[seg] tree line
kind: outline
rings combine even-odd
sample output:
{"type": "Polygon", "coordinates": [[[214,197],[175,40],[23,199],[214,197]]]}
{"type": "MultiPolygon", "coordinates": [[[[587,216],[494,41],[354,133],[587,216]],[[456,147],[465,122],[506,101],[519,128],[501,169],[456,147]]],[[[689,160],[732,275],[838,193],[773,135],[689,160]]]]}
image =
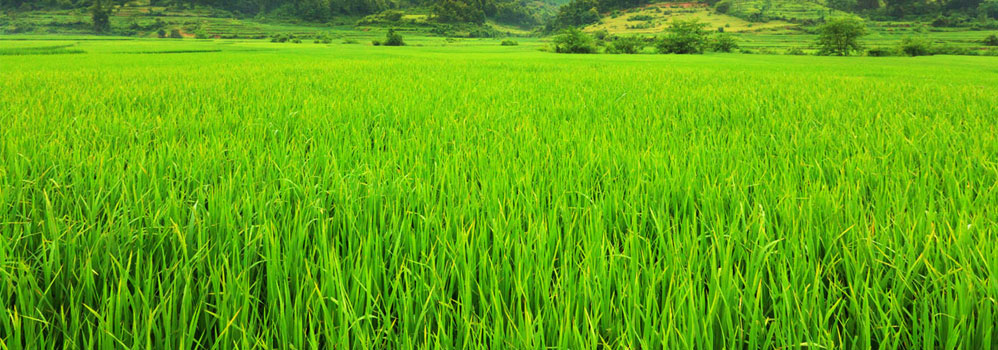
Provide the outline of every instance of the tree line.
{"type": "MultiPolygon", "coordinates": [[[[324,22],[343,15],[366,15],[380,13],[384,11],[416,7],[431,8],[436,21],[446,23],[482,23],[489,18],[501,23],[524,26],[534,26],[541,23],[541,18],[526,0],[151,0],[149,5],[188,8],[203,6],[229,11],[240,16],[267,15],[277,17],[296,18],[309,21],[324,22]]],[[[129,0],[0,0],[0,8],[15,9],[68,9],[121,6],[129,0]]]]}

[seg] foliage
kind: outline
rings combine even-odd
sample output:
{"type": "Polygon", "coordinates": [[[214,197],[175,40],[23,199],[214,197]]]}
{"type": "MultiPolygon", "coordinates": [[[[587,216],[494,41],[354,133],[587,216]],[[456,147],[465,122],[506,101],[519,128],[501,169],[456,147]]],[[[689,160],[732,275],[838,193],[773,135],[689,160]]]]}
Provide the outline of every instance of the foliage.
{"type": "Polygon", "coordinates": [[[599,3],[595,0],[574,0],[568,4],[561,7],[556,15],[548,25],[548,31],[553,30],[570,27],[578,27],[588,25],[600,21],[600,15],[598,9],[599,3]]]}
{"type": "Polygon", "coordinates": [[[657,47],[660,53],[685,54],[700,54],[704,52],[708,45],[708,39],[709,33],[706,29],[706,24],[694,18],[687,20],[675,19],[671,22],[666,30],[666,34],[658,41],[657,47]]]}
{"type": "Polygon", "coordinates": [[[927,56],[933,54],[931,43],[926,40],[918,38],[913,38],[909,37],[902,40],[899,46],[899,52],[900,52],[907,56],[927,56]]]}
{"type": "Polygon", "coordinates": [[[507,40],[503,40],[501,43],[501,46],[517,46],[519,45],[517,41],[508,39],[507,40]]]}
{"type": "Polygon", "coordinates": [[[639,36],[632,35],[630,36],[622,36],[614,38],[610,43],[608,47],[608,52],[616,54],[635,54],[639,53],[645,48],[645,40],[639,36]]]}
{"type": "Polygon", "coordinates": [[[386,39],[382,43],[382,45],[387,46],[404,46],[405,44],[404,40],[401,34],[400,34],[394,29],[389,29],[386,35],[386,39]]]}
{"type": "Polygon", "coordinates": [[[557,36],[553,39],[554,46],[557,53],[587,54],[596,53],[597,49],[594,39],[577,28],[573,28],[564,29],[561,34],[557,36]]]}
{"type": "Polygon", "coordinates": [[[732,52],[737,49],[739,46],[736,38],[729,34],[723,33],[719,33],[714,36],[711,42],[711,49],[716,52],[732,52]]]}
{"type": "Polygon", "coordinates": [[[829,55],[848,56],[853,52],[863,49],[858,39],[866,34],[866,29],[863,23],[859,19],[849,17],[834,19],[828,22],[820,28],[816,44],[819,48],[819,54],[824,55],[829,55]]]}
{"type": "Polygon", "coordinates": [[[99,34],[108,32],[111,28],[110,21],[110,14],[113,8],[113,4],[108,0],[94,0],[94,1],[90,8],[91,17],[95,32],[99,34]]]}
{"type": "Polygon", "coordinates": [[[733,0],[721,0],[714,5],[714,9],[717,13],[726,14],[730,12],[731,8],[731,1],[733,0]]]}
{"type": "Polygon", "coordinates": [[[993,19],[998,19],[998,0],[986,0],[981,2],[978,8],[978,12],[987,17],[993,19]]]}
{"type": "Polygon", "coordinates": [[[983,44],[987,46],[998,46],[998,35],[994,34],[991,34],[982,41],[983,44]]]}

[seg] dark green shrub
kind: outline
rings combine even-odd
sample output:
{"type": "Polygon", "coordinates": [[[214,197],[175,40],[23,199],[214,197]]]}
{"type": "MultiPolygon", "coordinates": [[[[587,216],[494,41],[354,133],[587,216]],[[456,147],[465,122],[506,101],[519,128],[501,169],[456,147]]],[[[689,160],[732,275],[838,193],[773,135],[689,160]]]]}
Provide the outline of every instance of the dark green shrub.
{"type": "Polygon", "coordinates": [[[874,47],[876,48],[871,48],[867,50],[866,55],[872,57],[881,57],[896,56],[897,51],[893,49],[882,47],[874,47]]]}
{"type": "Polygon", "coordinates": [[[169,38],[178,39],[182,39],[183,37],[179,29],[173,29],[170,31],[169,38]]]}
{"type": "Polygon", "coordinates": [[[987,46],[998,46],[998,35],[993,34],[983,39],[982,43],[987,46]]]}
{"type": "Polygon", "coordinates": [[[382,45],[387,46],[404,46],[405,44],[402,35],[397,32],[393,29],[389,29],[388,34],[387,32],[386,38],[382,45]]]}
{"type": "Polygon", "coordinates": [[[517,46],[518,44],[519,43],[513,40],[510,40],[506,39],[508,40],[504,40],[501,42],[501,46],[517,46]]]}
{"type": "Polygon", "coordinates": [[[900,52],[907,56],[927,56],[933,54],[931,44],[927,41],[916,38],[906,38],[899,44],[899,52],[900,52]]]}

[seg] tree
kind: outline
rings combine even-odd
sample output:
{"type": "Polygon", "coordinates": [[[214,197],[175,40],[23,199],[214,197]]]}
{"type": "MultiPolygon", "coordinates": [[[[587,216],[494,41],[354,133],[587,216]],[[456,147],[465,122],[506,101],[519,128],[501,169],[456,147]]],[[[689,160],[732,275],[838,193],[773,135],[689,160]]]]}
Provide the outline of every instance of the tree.
{"type": "Polygon", "coordinates": [[[555,47],[555,51],[559,53],[578,53],[585,54],[596,53],[597,49],[593,38],[583,32],[577,28],[572,27],[563,31],[563,33],[554,38],[555,47]]]}
{"type": "Polygon", "coordinates": [[[990,18],[998,19],[998,0],[988,0],[981,3],[978,8],[978,12],[990,18]]]}
{"type": "Polygon", "coordinates": [[[667,34],[658,42],[658,50],[662,53],[689,54],[700,54],[704,52],[708,44],[708,32],[705,24],[694,18],[690,20],[673,20],[666,30],[667,34]]]}
{"type": "Polygon", "coordinates": [[[819,54],[826,55],[831,55],[846,56],[850,54],[854,51],[860,51],[862,47],[859,42],[858,39],[866,34],[866,30],[864,24],[858,19],[850,17],[844,18],[833,19],[820,28],[817,40],[817,45],[819,48],[819,54]]]}
{"type": "Polygon", "coordinates": [[[99,34],[104,33],[110,30],[110,19],[109,21],[112,4],[104,5],[101,0],[95,0],[90,9],[93,24],[95,32],[99,34]]]}
{"type": "Polygon", "coordinates": [[[583,26],[597,22],[601,19],[598,10],[599,3],[595,0],[573,0],[573,1],[561,7],[556,15],[553,19],[553,23],[548,24],[548,30],[554,30],[562,28],[583,26]]]}
{"type": "Polygon", "coordinates": [[[880,0],[858,0],[856,6],[858,9],[867,10],[875,10],[880,8],[880,0]]]}

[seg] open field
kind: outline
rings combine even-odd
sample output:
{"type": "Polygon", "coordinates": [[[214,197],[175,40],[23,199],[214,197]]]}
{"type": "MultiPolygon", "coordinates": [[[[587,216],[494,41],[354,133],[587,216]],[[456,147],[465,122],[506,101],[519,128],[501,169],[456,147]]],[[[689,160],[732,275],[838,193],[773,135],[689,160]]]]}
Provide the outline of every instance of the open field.
{"type": "Polygon", "coordinates": [[[399,349],[422,348],[499,349],[735,349],[998,349],[998,92],[998,57],[841,58],[750,55],[559,55],[537,51],[540,41],[506,48],[491,40],[435,41],[413,37],[419,48],[358,45],[275,44],[259,41],[21,39],[0,41],[0,50],[62,47],[83,53],[0,55],[0,349],[399,349]]]}

